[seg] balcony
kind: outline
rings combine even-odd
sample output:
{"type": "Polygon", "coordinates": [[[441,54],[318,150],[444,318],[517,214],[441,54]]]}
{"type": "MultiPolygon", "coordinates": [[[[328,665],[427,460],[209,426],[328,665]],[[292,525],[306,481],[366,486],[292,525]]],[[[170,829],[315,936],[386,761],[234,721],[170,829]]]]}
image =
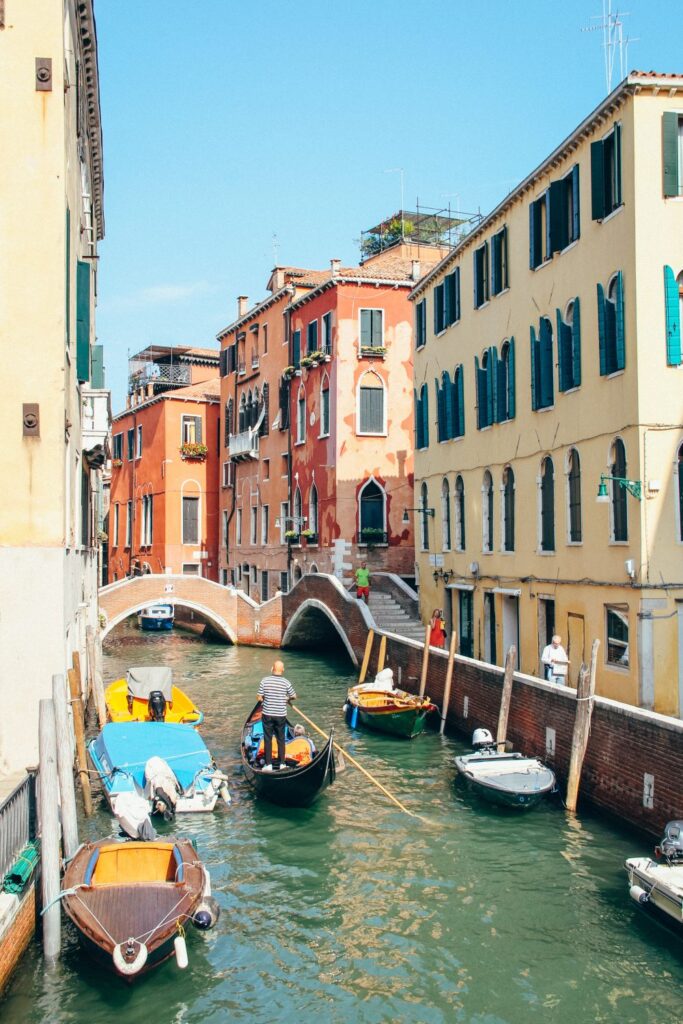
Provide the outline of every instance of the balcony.
{"type": "Polygon", "coordinates": [[[365,528],[358,532],[356,536],[356,544],[366,546],[386,546],[388,543],[388,533],[378,528],[365,528]]]}
{"type": "Polygon", "coordinates": [[[236,434],[229,434],[228,450],[230,458],[237,461],[241,461],[259,458],[259,434],[257,428],[252,428],[236,434]]]}
{"type": "Polygon", "coordinates": [[[105,389],[93,389],[84,384],[81,391],[82,413],[82,448],[85,460],[92,469],[100,468],[109,452],[109,438],[111,426],[111,398],[110,391],[105,389]]]}
{"type": "Polygon", "coordinates": [[[166,387],[183,387],[191,384],[189,365],[168,364],[153,362],[147,362],[129,376],[129,388],[130,394],[147,384],[160,385],[166,387]]]}

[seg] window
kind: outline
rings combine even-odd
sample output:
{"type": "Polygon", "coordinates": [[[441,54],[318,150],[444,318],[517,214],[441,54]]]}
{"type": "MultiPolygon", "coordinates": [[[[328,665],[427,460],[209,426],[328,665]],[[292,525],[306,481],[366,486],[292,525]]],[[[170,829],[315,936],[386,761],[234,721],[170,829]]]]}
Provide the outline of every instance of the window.
{"type": "Polygon", "coordinates": [[[234,433],[234,403],[231,397],[225,405],[224,443],[227,446],[229,442],[230,435],[234,433]]]}
{"type": "Polygon", "coordinates": [[[316,320],[310,322],[307,327],[307,353],[318,351],[318,321],[316,320]]]}
{"type": "Polygon", "coordinates": [[[288,571],[280,571],[280,589],[283,594],[288,592],[289,586],[288,571]]]}
{"type": "Polygon", "coordinates": [[[628,605],[621,606],[605,606],[606,618],[606,632],[607,642],[606,659],[608,664],[625,668],[629,668],[629,640],[628,605]]]}
{"type": "Polygon", "coordinates": [[[361,349],[384,347],[383,323],[384,311],[381,309],[362,309],[360,312],[360,345],[361,349]]]}
{"type": "Polygon", "coordinates": [[[464,551],[466,546],[465,521],[465,498],[464,483],[462,477],[457,475],[455,485],[455,549],[458,551],[464,551]]]}
{"type": "Polygon", "coordinates": [[[552,460],[549,456],[542,461],[540,483],[540,511],[541,527],[540,531],[541,551],[546,552],[553,552],[555,547],[554,498],[554,468],[552,460]]]}
{"type": "MultiPolygon", "coordinates": [[[[181,443],[185,444],[191,443],[202,444],[202,418],[199,416],[187,416],[183,415],[181,418],[181,443]]],[[[244,393],[241,398],[244,400],[244,393]]]]}
{"type": "Polygon", "coordinates": [[[134,428],[127,429],[127,459],[131,462],[134,458],[135,436],[135,432],[134,428]]]}
{"type": "Polygon", "coordinates": [[[280,431],[288,430],[290,422],[290,389],[289,378],[282,377],[279,383],[279,427],[280,431]]]}
{"type": "Polygon", "coordinates": [[[90,380],[90,325],[91,313],[90,309],[91,301],[91,269],[89,264],[79,260],[77,264],[76,289],[76,340],[77,344],[76,357],[76,369],[78,382],[83,383],[90,380]]]}
{"type": "Polygon", "coordinates": [[[302,384],[298,390],[297,403],[297,428],[296,443],[300,444],[305,442],[306,434],[306,406],[305,391],[302,384]]]}
{"type": "Polygon", "coordinates": [[[567,464],[568,524],[569,522],[568,537],[570,543],[582,543],[581,485],[581,474],[579,452],[573,447],[568,453],[567,464]]]}
{"type": "Polygon", "coordinates": [[[532,202],[529,207],[530,221],[530,269],[535,269],[544,263],[551,256],[550,225],[550,194],[549,190],[532,202]]]}
{"type": "Polygon", "coordinates": [[[600,374],[604,376],[625,369],[625,335],[624,312],[623,276],[620,270],[611,278],[606,297],[602,285],[598,283],[597,290],[600,374]]]}
{"type": "Polygon", "coordinates": [[[503,550],[507,552],[511,552],[515,550],[515,485],[514,473],[510,466],[505,468],[503,476],[503,550]]]}
{"type": "Polygon", "coordinates": [[[268,353],[268,325],[264,324],[262,329],[263,335],[263,353],[264,355],[268,353]]]}
{"type": "Polygon", "coordinates": [[[448,480],[444,479],[442,482],[441,499],[442,527],[442,547],[445,552],[451,550],[451,524],[450,501],[450,492],[448,480]]]}
{"type": "Polygon", "coordinates": [[[507,227],[503,227],[500,231],[493,236],[491,240],[492,249],[491,270],[491,292],[494,296],[499,294],[509,287],[508,272],[508,257],[507,234],[507,227]]]}
{"type": "Polygon", "coordinates": [[[549,191],[549,236],[549,245],[548,256],[564,249],[580,237],[579,176],[579,166],[575,165],[567,175],[560,179],[551,183],[549,191]]]}
{"type": "Polygon", "coordinates": [[[515,415],[515,342],[513,337],[503,343],[497,369],[497,394],[496,398],[497,422],[514,419],[515,415]]]}
{"type": "Polygon", "coordinates": [[[320,402],[320,437],[328,436],[330,432],[330,399],[329,378],[325,372],[321,381],[320,402]]]}
{"type": "Polygon", "coordinates": [[[236,544],[241,546],[242,540],[242,509],[236,509],[236,544]]]}
{"type": "MultiPolygon", "coordinates": [[[[622,485],[612,479],[611,483],[611,512],[612,542],[626,542],[628,538],[627,504],[628,492],[622,485]]],[[[622,439],[618,438],[612,444],[610,473],[612,477],[627,479],[627,469],[625,447],[622,439]]]]}
{"type": "Polygon", "coordinates": [[[670,266],[664,266],[665,315],[666,325],[666,360],[668,366],[679,366],[682,361],[681,328],[681,316],[683,312],[683,272],[676,279],[674,272],[670,266]]]}
{"type": "Polygon", "coordinates": [[[288,478],[289,474],[289,470],[290,458],[289,453],[285,452],[286,453],[282,453],[282,474],[281,474],[283,478],[288,478]]]}
{"type": "Polygon", "coordinates": [[[386,503],[386,496],[384,490],[374,479],[370,479],[362,487],[358,496],[358,508],[359,543],[366,543],[370,542],[377,543],[386,542],[386,517],[385,513],[386,503]]]}
{"type": "Polygon", "coordinates": [[[292,365],[297,369],[299,369],[301,364],[301,330],[297,330],[293,332],[292,339],[292,365]]]}
{"type": "Polygon", "coordinates": [[[299,535],[304,524],[304,519],[302,509],[302,495],[299,487],[297,486],[294,493],[292,522],[290,528],[295,531],[297,535],[299,535]]]}
{"type": "Polygon", "coordinates": [[[261,400],[261,407],[258,409],[257,424],[260,419],[259,433],[259,437],[267,436],[270,430],[269,415],[269,383],[265,382],[262,387],[261,400]]]}
{"type": "Polygon", "coordinates": [[[487,469],[484,474],[482,488],[482,549],[484,553],[489,553],[493,551],[494,541],[494,503],[493,482],[491,474],[487,469]]]}
{"type": "Polygon", "coordinates": [[[434,288],[434,331],[437,335],[460,319],[460,268],[458,267],[450,274],[445,276],[443,282],[434,288]]]}
{"type": "MultiPolygon", "coordinates": [[[[677,506],[678,512],[677,535],[678,541],[683,542],[683,445],[678,449],[677,462],[677,506]]],[[[115,521],[118,525],[118,513],[115,521]]]]}
{"type": "Polygon", "coordinates": [[[119,529],[120,507],[118,502],[114,504],[113,529],[112,546],[114,547],[118,546],[119,529]]]}
{"type": "Polygon", "coordinates": [[[188,575],[201,576],[201,566],[197,563],[182,563],[182,575],[188,575]]]}
{"type": "Polygon", "coordinates": [[[478,429],[483,429],[495,423],[496,410],[497,376],[497,349],[493,346],[484,351],[480,368],[479,359],[475,355],[475,375],[477,386],[477,423],[478,429]]]}
{"type": "Polygon", "coordinates": [[[140,543],[141,547],[151,546],[153,542],[153,495],[143,495],[142,500],[142,511],[140,528],[140,543]]]}
{"type": "Polygon", "coordinates": [[[250,541],[251,545],[255,545],[257,542],[257,526],[258,510],[256,506],[252,506],[250,509],[250,541]]]}
{"type": "Polygon", "coordinates": [[[416,348],[422,348],[426,343],[426,298],[415,304],[415,332],[416,348]]]}
{"type": "Polygon", "coordinates": [[[222,510],[222,543],[223,547],[228,548],[229,519],[229,515],[227,510],[222,510]]]}
{"type": "Polygon", "coordinates": [[[182,501],[182,544],[197,544],[199,541],[199,498],[194,496],[190,497],[183,496],[182,501]]]}
{"type": "Polygon", "coordinates": [[[142,425],[137,425],[136,442],[136,451],[135,455],[136,459],[141,458],[143,445],[143,429],[142,425]]]}
{"type": "Polygon", "coordinates": [[[459,650],[460,654],[469,657],[473,657],[474,651],[473,606],[473,595],[471,591],[459,590],[458,593],[459,615],[459,650]]]}
{"type": "Polygon", "coordinates": [[[475,250],[473,255],[474,265],[474,307],[479,308],[485,304],[489,299],[489,247],[487,241],[482,246],[475,250]]]}
{"type": "Polygon", "coordinates": [[[455,369],[453,383],[448,372],[444,371],[442,375],[440,388],[438,379],[435,379],[435,385],[437,408],[437,435],[439,441],[449,440],[464,435],[464,405],[462,364],[455,369]]]}
{"type": "Polygon", "coordinates": [[[289,507],[288,502],[282,502],[280,506],[280,543],[285,545],[286,541],[285,534],[288,531],[289,527],[287,520],[289,516],[289,507]]]}
{"type": "Polygon", "coordinates": [[[374,371],[367,371],[361,378],[359,385],[359,392],[357,434],[386,434],[385,413],[385,392],[384,383],[380,376],[374,371]]]}
{"type": "Polygon", "coordinates": [[[227,488],[232,487],[234,483],[234,463],[230,461],[225,461],[222,465],[222,487],[227,488]]]}
{"type": "Polygon", "coordinates": [[[428,401],[428,389],[426,384],[423,384],[420,389],[419,396],[416,390],[414,390],[415,430],[415,445],[417,449],[423,449],[429,447],[429,424],[428,401]]]}
{"type": "Polygon", "coordinates": [[[238,413],[238,433],[242,433],[247,430],[249,425],[248,423],[247,404],[246,393],[243,391],[241,395],[238,413]]]}
{"type": "Polygon", "coordinates": [[[424,552],[429,550],[429,516],[427,511],[429,506],[428,499],[428,491],[427,484],[423,483],[421,487],[421,497],[420,504],[421,512],[419,512],[421,540],[421,548],[424,552]]]}
{"type": "Polygon", "coordinates": [[[126,504],[127,517],[126,518],[126,547],[129,548],[132,546],[133,514],[133,502],[129,500],[126,504]]]}
{"type": "Polygon", "coordinates": [[[663,117],[663,193],[665,197],[679,196],[683,195],[683,116],[678,112],[664,112],[663,117]]]}
{"type": "Polygon", "coordinates": [[[581,383],[580,313],[580,305],[579,298],[577,297],[569,301],[563,318],[559,309],[556,310],[558,347],[558,380],[560,393],[578,387],[581,383]]]}
{"type": "Polygon", "coordinates": [[[260,591],[261,601],[267,601],[269,592],[269,575],[267,570],[261,570],[261,586],[260,591]]]}
{"type": "Polygon", "coordinates": [[[123,436],[122,432],[117,434],[113,435],[112,444],[112,456],[113,460],[121,461],[123,457],[123,436]]]}
{"type": "Polygon", "coordinates": [[[308,529],[312,531],[313,536],[317,539],[318,533],[318,492],[314,483],[311,487],[309,494],[309,504],[308,529]]]}
{"type": "Polygon", "coordinates": [[[615,124],[613,131],[602,140],[591,143],[592,220],[602,220],[622,204],[621,184],[621,124],[615,124]]]}
{"type": "Polygon", "coordinates": [[[546,317],[542,317],[540,321],[538,339],[534,327],[530,327],[531,359],[531,389],[532,407],[534,411],[552,406],[554,401],[553,376],[553,347],[552,326],[550,320],[546,317]]]}
{"type": "Polygon", "coordinates": [[[321,349],[325,355],[331,355],[332,351],[332,313],[328,312],[322,316],[322,344],[321,349]]]}

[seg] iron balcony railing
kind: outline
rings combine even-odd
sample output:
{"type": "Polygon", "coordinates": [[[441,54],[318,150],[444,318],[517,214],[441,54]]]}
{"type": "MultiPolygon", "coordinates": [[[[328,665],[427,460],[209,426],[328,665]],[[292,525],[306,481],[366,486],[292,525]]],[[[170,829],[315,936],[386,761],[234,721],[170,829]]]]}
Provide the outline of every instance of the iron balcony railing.
{"type": "Polygon", "coordinates": [[[14,862],[20,852],[36,836],[36,775],[30,772],[0,804],[0,879],[2,879],[14,862]]]}
{"type": "Polygon", "coordinates": [[[377,528],[367,528],[357,533],[356,542],[362,545],[386,545],[388,542],[388,533],[377,528]]]}
{"type": "Polygon", "coordinates": [[[156,383],[181,387],[190,384],[190,367],[186,365],[155,363],[148,363],[130,375],[129,386],[131,392],[140,386],[149,383],[156,383]]]}
{"type": "Polygon", "coordinates": [[[257,428],[251,428],[236,434],[229,435],[229,441],[228,448],[229,454],[232,459],[258,459],[259,455],[259,434],[257,428]]]}

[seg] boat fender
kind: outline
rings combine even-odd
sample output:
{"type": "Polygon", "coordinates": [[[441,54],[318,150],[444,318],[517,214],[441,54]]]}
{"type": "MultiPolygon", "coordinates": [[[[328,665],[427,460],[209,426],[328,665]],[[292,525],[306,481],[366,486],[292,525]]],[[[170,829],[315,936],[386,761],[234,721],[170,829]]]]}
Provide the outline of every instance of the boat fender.
{"type": "Polygon", "coordinates": [[[174,948],[177,964],[180,969],[184,969],[187,968],[189,962],[184,934],[178,934],[174,940],[174,948]]]}
{"type": "Polygon", "coordinates": [[[112,955],[114,966],[119,973],[125,976],[132,976],[138,973],[144,966],[147,960],[148,952],[146,945],[137,941],[132,937],[127,940],[115,946],[112,955]]]}
{"type": "Polygon", "coordinates": [[[358,706],[354,706],[352,711],[350,723],[350,727],[355,729],[357,725],[358,716],[359,712],[358,706]]]}
{"type": "Polygon", "coordinates": [[[227,805],[231,805],[231,798],[228,787],[227,782],[223,782],[219,789],[219,793],[222,798],[227,805]]]}
{"type": "Polygon", "coordinates": [[[342,709],[345,714],[348,711],[349,707],[348,703],[345,703],[342,709]]]}
{"type": "Polygon", "coordinates": [[[634,901],[641,905],[645,905],[649,900],[650,894],[640,886],[633,884],[629,890],[629,894],[634,901]]]}
{"type": "Polygon", "coordinates": [[[192,917],[193,924],[200,930],[207,930],[215,926],[220,916],[220,908],[215,898],[210,896],[202,898],[202,901],[192,917]]]}

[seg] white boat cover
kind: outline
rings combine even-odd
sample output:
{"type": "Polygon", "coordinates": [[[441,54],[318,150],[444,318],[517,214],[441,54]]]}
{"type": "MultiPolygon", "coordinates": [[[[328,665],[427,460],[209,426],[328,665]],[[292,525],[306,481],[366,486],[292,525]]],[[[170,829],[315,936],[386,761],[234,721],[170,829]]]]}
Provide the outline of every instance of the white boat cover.
{"type": "Polygon", "coordinates": [[[161,666],[132,667],[128,670],[127,677],[128,692],[132,697],[147,700],[152,691],[161,691],[167,702],[171,702],[172,696],[173,673],[171,667],[161,666]]]}

